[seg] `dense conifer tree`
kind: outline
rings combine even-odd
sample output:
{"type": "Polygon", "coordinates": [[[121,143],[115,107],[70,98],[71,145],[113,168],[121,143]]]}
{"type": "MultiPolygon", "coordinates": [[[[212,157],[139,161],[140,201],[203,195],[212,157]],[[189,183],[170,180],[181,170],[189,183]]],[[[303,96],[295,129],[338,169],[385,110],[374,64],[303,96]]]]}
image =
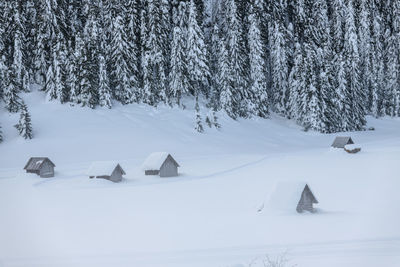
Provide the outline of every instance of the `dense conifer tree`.
{"type": "Polygon", "coordinates": [[[363,90],[361,86],[359,64],[360,60],[359,56],[357,35],[355,25],[354,15],[353,0],[349,0],[346,10],[345,35],[344,48],[344,54],[346,58],[345,65],[345,70],[347,78],[347,96],[351,103],[351,107],[352,115],[346,118],[349,121],[347,130],[361,130],[366,123],[365,118],[365,112],[364,107],[365,103],[362,101],[365,99],[363,90]]]}
{"type": "Polygon", "coordinates": [[[288,64],[286,48],[286,43],[283,32],[284,30],[282,24],[277,21],[275,21],[272,28],[271,42],[270,47],[271,45],[272,85],[274,110],[281,115],[285,115],[286,111],[286,103],[288,75],[288,64]]]}
{"type": "Polygon", "coordinates": [[[4,82],[5,88],[4,87],[3,97],[5,104],[6,109],[10,112],[15,113],[19,111],[21,105],[21,101],[19,96],[18,95],[18,89],[15,85],[13,81],[15,80],[14,74],[12,70],[7,70],[5,76],[4,82]]]}
{"type": "Polygon", "coordinates": [[[188,14],[188,23],[186,52],[187,56],[187,70],[189,77],[189,84],[190,84],[192,93],[197,94],[202,91],[205,93],[208,89],[208,83],[210,74],[209,69],[208,63],[207,52],[202,31],[198,24],[196,6],[193,0],[189,1],[188,14]]]}
{"type": "MultiPolygon", "coordinates": [[[[169,80],[170,94],[169,99],[175,101],[179,106],[182,95],[187,94],[190,87],[188,74],[187,67],[186,48],[185,35],[186,31],[182,22],[180,24],[174,27],[173,33],[173,37],[171,51],[171,70],[169,76],[169,80]]],[[[185,11],[185,3],[181,2],[179,9],[185,11]]]]}
{"type": "Polygon", "coordinates": [[[195,130],[200,133],[203,133],[204,131],[203,125],[202,124],[202,120],[200,112],[200,109],[198,101],[198,96],[196,96],[195,109],[195,115],[196,117],[195,122],[196,120],[195,130]]]}
{"type": "Polygon", "coordinates": [[[28,109],[25,103],[24,102],[21,106],[21,110],[20,117],[18,124],[15,125],[15,127],[18,131],[20,136],[21,136],[25,139],[32,139],[33,137],[31,121],[30,113],[29,115],[28,109]]]}
{"type": "Polygon", "coordinates": [[[243,29],[235,0],[227,0],[226,7],[226,11],[225,24],[227,25],[226,32],[226,42],[229,61],[229,81],[236,99],[233,103],[232,110],[236,116],[244,117],[248,116],[248,100],[251,99],[251,95],[248,89],[248,70],[246,69],[248,66],[245,43],[243,39],[243,29]]]}
{"type": "Polygon", "coordinates": [[[0,124],[0,143],[4,142],[3,141],[3,133],[1,129],[2,129],[0,124]]]}
{"type": "Polygon", "coordinates": [[[269,100],[267,90],[267,78],[265,62],[263,55],[264,47],[260,28],[261,22],[261,13],[258,9],[260,0],[251,0],[250,9],[248,20],[250,25],[248,35],[250,67],[250,76],[251,108],[250,112],[255,115],[266,118],[269,114],[269,100]]]}
{"type": "Polygon", "coordinates": [[[104,49],[105,43],[105,38],[101,36],[101,41],[99,53],[99,72],[98,70],[99,79],[98,77],[99,83],[98,87],[99,86],[98,90],[99,96],[99,105],[103,107],[106,107],[111,108],[112,106],[111,95],[111,91],[109,85],[109,80],[107,70],[106,60],[104,55],[105,47],[104,49]]]}

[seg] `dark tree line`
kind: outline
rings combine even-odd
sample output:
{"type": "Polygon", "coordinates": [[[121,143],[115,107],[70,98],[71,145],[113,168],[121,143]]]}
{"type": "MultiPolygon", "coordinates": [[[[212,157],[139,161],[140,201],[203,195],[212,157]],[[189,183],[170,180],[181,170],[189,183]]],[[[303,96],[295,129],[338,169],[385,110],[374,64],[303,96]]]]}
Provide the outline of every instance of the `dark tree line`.
{"type": "Polygon", "coordinates": [[[154,106],[160,103],[182,106],[182,97],[192,97],[196,104],[196,130],[203,131],[202,120],[198,100],[200,96],[208,100],[207,107],[210,111],[205,120],[207,125],[218,127],[216,112],[224,110],[231,118],[268,117],[271,111],[294,120],[306,128],[326,133],[341,131],[362,130],[366,123],[365,116],[400,116],[400,0],[252,0],[248,1],[226,0],[192,0],[188,1],[170,0],[5,0],[0,2],[0,96],[9,112],[27,112],[18,94],[29,91],[29,84],[39,84],[50,100],[91,107],[102,106],[111,108],[114,100],[123,104],[142,103],[154,106]]]}

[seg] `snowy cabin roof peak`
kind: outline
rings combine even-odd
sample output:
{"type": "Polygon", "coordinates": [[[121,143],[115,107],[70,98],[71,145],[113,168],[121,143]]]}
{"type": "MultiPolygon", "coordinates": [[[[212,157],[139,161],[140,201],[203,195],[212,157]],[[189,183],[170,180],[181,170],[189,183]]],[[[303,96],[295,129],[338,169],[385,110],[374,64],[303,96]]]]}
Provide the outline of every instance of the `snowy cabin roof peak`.
{"type": "Polygon", "coordinates": [[[55,167],[55,164],[47,157],[31,157],[27,163],[24,168],[25,170],[36,171],[40,170],[40,169],[43,164],[43,163],[47,162],[54,167],[55,167]]]}
{"type": "Polygon", "coordinates": [[[347,145],[350,144],[354,144],[354,143],[351,137],[347,136],[339,136],[337,137],[336,137],[332,145],[331,146],[335,148],[344,148],[346,144],[347,145]]]}
{"type": "Polygon", "coordinates": [[[126,174],[118,162],[112,161],[96,161],[91,164],[86,174],[89,176],[103,176],[101,175],[107,176],[111,175],[117,167],[121,171],[122,175],[126,174]]]}
{"type": "Polygon", "coordinates": [[[318,202],[316,198],[312,192],[309,186],[306,182],[288,181],[281,181],[276,185],[275,190],[271,196],[269,203],[269,209],[276,210],[284,212],[287,211],[296,211],[300,213],[306,211],[314,212],[313,204],[317,204],[318,202]]]}
{"type": "Polygon", "coordinates": [[[176,167],[180,167],[179,165],[173,157],[167,152],[155,152],[151,154],[150,154],[144,162],[142,166],[142,168],[144,171],[149,170],[160,170],[162,166],[167,159],[172,161],[176,167]]]}

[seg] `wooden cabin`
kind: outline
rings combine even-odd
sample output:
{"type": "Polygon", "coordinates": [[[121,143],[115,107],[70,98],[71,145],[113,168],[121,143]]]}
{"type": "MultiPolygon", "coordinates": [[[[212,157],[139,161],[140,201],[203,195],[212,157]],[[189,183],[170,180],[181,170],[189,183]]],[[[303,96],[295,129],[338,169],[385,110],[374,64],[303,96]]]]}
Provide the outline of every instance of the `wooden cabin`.
{"type": "Polygon", "coordinates": [[[145,175],[158,175],[161,177],[173,177],[178,176],[178,169],[179,165],[176,161],[169,153],[165,152],[156,152],[151,154],[150,154],[143,164],[141,168],[145,171],[145,175]]]}
{"type": "Polygon", "coordinates": [[[49,158],[45,157],[31,157],[27,163],[24,168],[25,169],[27,173],[34,173],[38,175],[43,178],[47,178],[54,177],[54,169],[55,165],[49,158]]]}
{"type": "Polygon", "coordinates": [[[305,184],[304,188],[301,194],[301,196],[296,208],[296,211],[300,213],[304,211],[314,212],[315,211],[313,205],[313,204],[317,204],[318,202],[311,190],[307,184],[305,184]]]}
{"type": "Polygon", "coordinates": [[[115,162],[100,161],[98,162],[93,162],[89,168],[87,172],[87,175],[91,178],[99,178],[109,180],[113,182],[119,182],[123,179],[123,175],[127,174],[125,172],[119,164],[115,162]]]}
{"type": "Polygon", "coordinates": [[[305,211],[312,212],[316,212],[313,205],[318,203],[318,202],[307,183],[301,182],[289,182],[282,182],[278,183],[272,195],[269,203],[269,207],[280,212],[295,212],[301,213],[305,211]]]}
{"type": "Polygon", "coordinates": [[[335,148],[342,148],[344,149],[346,145],[354,144],[354,143],[351,137],[336,137],[334,141],[331,146],[335,148]]]}

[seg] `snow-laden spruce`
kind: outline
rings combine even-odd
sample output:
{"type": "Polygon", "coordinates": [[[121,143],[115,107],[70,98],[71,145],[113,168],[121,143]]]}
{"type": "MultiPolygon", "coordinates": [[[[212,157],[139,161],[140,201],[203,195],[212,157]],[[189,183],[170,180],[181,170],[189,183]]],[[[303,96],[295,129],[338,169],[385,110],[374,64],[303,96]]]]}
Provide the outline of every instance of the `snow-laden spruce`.
{"type": "Polygon", "coordinates": [[[20,117],[18,124],[15,125],[15,127],[18,131],[19,135],[23,137],[25,139],[32,139],[33,137],[31,121],[30,115],[27,108],[26,104],[23,103],[21,106],[21,110],[20,117]]]}

